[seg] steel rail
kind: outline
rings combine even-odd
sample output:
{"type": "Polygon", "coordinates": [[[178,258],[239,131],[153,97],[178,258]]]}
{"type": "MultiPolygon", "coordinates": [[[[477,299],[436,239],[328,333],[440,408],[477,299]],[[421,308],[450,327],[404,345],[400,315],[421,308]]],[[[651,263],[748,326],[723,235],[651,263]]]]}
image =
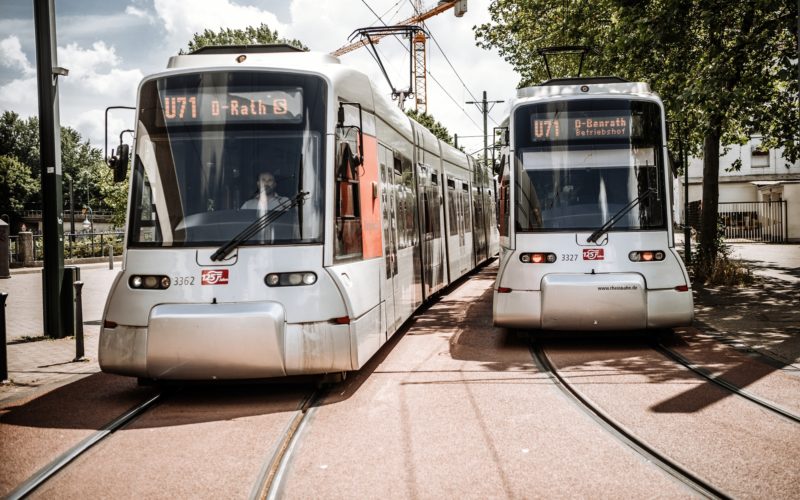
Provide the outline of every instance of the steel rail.
{"type": "Polygon", "coordinates": [[[135,407],[103,427],[74,446],[35,473],[27,480],[8,494],[7,499],[14,500],[26,497],[60,471],[64,469],[67,465],[101,441],[130,422],[159,401],[163,394],[159,393],[141,404],[135,407]]]}
{"type": "Polygon", "coordinates": [[[537,366],[566,397],[604,429],[621,442],[661,469],[679,482],[708,498],[728,499],[732,497],[679,465],[649,446],[627,430],[621,425],[582,395],[575,387],[562,376],[550,361],[542,347],[536,343],[532,343],[530,351],[537,366]]]}
{"type": "Polygon", "coordinates": [[[775,403],[755,395],[744,389],[729,382],[718,376],[714,375],[707,370],[693,363],[689,360],[679,353],[667,347],[662,342],[656,342],[652,346],[657,352],[687,368],[694,373],[723,388],[770,411],[775,413],[796,423],[800,423],[800,416],[795,414],[775,403]]]}
{"type": "Polygon", "coordinates": [[[286,472],[299,440],[317,409],[316,403],[320,400],[323,393],[323,389],[316,389],[305,398],[282,434],[283,438],[278,442],[269,460],[265,462],[254,485],[249,498],[253,500],[274,499],[280,497],[286,472]]]}

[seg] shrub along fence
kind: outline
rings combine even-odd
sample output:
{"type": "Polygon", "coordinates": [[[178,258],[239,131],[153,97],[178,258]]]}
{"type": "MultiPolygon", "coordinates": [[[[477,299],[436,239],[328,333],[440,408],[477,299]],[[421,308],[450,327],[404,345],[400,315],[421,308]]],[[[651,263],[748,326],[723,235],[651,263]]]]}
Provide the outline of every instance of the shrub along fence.
{"type": "MultiPolygon", "coordinates": [[[[96,233],[64,233],[64,259],[74,259],[100,257],[108,257],[110,250],[115,255],[121,255],[124,235],[123,231],[111,231],[96,233]]],[[[44,255],[43,234],[20,233],[16,236],[10,236],[10,263],[17,266],[22,265],[33,265],[35,261],[42,261],[44,255]]]]}

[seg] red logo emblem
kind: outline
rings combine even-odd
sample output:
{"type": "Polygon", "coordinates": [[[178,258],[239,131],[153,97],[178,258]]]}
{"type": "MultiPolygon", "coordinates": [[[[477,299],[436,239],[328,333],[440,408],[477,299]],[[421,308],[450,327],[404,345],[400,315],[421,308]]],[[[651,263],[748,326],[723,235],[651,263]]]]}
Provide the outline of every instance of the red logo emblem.
{"type": "Polygon", "coordinates": [[[583,249],[583,260],[604,260],[604,250],[601,248],[597,249],[583,249]]]}
{"type": "Polygon", "coordinates": [[[229,273],[228,269],[218,269],[213,270],[202,270],[201,277],[201,285],[227,285],[229,280],[229,273]]]}

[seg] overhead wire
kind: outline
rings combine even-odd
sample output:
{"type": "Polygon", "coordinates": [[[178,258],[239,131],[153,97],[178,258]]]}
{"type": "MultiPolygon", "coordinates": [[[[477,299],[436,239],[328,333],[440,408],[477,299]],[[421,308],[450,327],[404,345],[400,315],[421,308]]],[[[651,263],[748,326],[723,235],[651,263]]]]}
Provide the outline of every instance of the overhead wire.
{"type": "MultiPolygon", "coordinates": [[[[474,101],[480,101],[472,92],[451,62],[446,54],[431,31],[429,27],[426,26],[426,32],[434,42],[439,51],[442,55],[463,87],[474,101]]],[[[414,4],[412,0],[407,0],[412,7],[417,15],[421,14],[414,4]]],[[[491,115],[488,115],[489,117],[496,126],[499,125],[491,115]]]]}
{"type": "MultiPolygon", "coordinates": [[[[456,105],[475,126],[482,131],[482,127],[468,114],[459,101],[454,98],[448,91],[426,67],[426,72],[439,87],[456,105]]],[[[367,2],[366,0],[360,0],[370,11],[384,26],[389,27],[383,20],[367,2]]],[[[406,47],[397,35],[393,35],[393,36],[409,54],[410,58],[413,56],[409,47],[406,47]]]]}

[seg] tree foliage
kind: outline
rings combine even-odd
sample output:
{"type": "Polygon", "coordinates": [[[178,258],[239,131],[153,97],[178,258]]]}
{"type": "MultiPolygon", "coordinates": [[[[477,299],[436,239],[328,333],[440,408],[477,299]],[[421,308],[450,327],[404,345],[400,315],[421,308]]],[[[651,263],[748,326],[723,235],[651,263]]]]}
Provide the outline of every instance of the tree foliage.
{"type": "Polygon", "coordinates": [[[7,215],[13,218],[24,211],[26,202],[39,190],[39,183],[33,176],[29,167],[14,157],[3,155],[0,158],[0,214],[7,215]]]}
{"type": "MultiPolygon", "coordinates": [[[[283,43],[296,47],[303,50],[309,50],[300,40],[281,38],[276,30],[271,30],[268,25],[262,23],[259,27],[249,26],[244,29],[221,28],[217,32],[207,29],[204,30],[202,34],[194,33],[192,40],[189,41],[187,51],[190,53],[204,46],[247,45],[272,44],[283,43]]],[[[186,53],[181,49],[180,54],[186,53]]]]}
{"type": "MultiPolygon", "coordinates": [[[[552,2],[544,0],[496,0],[490,7],[492,22],[474,28],[479,47],[498,49],[522,76],[520,87],[547,79],[544,62],[536,53],[537,48],[561,45],[588,45],[599,49],[599,54],[589,58],[584,66],[585,75],[614,75],[635,81],[647,81],[663,98],[672,127],[671,146],[676,151],[677,130],[685,134],[691,153],[703,152],[703,217],[700,237],[701,257],[713,261],[717,254],[716,235],[719,189],[718,185],[720,144],[745,143],[751,135],[763,134],[765,146],[782,148],[785,159],[791,163],[800,159],[800,125],[798,89],[798,36],[796,29],[799,9],[795,0],[751,0],[740,2],[720,0],[608,0],[552,2]]],[[[561,76],[574,75],[577,69],[575,58],[551,61],[551,68],[561,76]]]]}
{"type": "Polygon", "coordinates": [[[16,112],[6,111],[0,117],[0,155],[8,156],[17,160],[28,167],[35,178],[40,177],[39,125],[38,117],[31,117],[22,120],[16,112]]]}
{"type": "Polygon", "coordinates": [[[447,128],[430,115],[426,113],[420,113],[415,110],[409,110],[411,109],[405,111],[407,115],[424,126],[434,134],[439,139],[453,146],[453,138],[449,133],[447,128]]]}
{"type": "MultiPolygon", "coordinates": [[[[39,122],[37,117],[20,118],[18,114],[11,111],[5,111],[0,118],[0,157],[4,158],[0,177],[0,205],[12,219],[17,219],[24,210],[41,209],[41,202],[39,144],[39,122]]],[[[61,127],[61,159],[65,209],[69,209],[69,182],[73,183],[73,204],[77,210],[90,207],[94,210],[113,210],[115,223],[124,221],[125,203],[121,203],[113,196],[127,197],[127,185],[122,184],[107,186],[107,182],[113,184],[110,170],[103,159],[103,153],[81,137],[80,133],[70,127],[61,127]]]]}

